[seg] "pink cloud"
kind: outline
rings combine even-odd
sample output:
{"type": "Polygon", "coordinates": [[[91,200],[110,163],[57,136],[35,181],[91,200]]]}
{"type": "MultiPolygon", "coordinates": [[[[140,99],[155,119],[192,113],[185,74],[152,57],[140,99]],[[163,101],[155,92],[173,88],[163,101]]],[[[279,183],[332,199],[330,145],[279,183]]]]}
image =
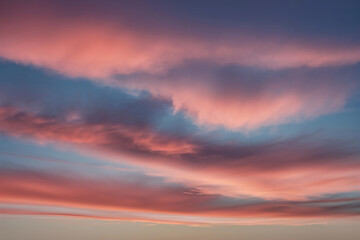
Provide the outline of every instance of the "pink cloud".
{"type": "MultiPolygon", "coordinates": [[[[195,189],[191,189],[178,185],[169,185],[165,184],[157,186],[150,183],[140,183],[113,178],[102,179],[86,178],[69,174],[63,176],[55,173],[42,173],[25,170],[2,170],[0,179],[7,184],[1,187],[0,194],[3,202],[9,204],[17,204],[53,206],[60,206],[68,208],[75,208],[92,210],[98,214],[91,213],[87,215],[82,215],[74,213],[73,217],[86,217],[113,220],[120,220],[124,218],[121,213],[117,216],[111,215],[106,211],[128,211],[134,213],[148,213],[150,219],[140,218],[133,220],[149,220],[158,221],[165,220],[159,214],[173,214],[173,216],[169,215],[168,222],[177,222],[183,217],[189,216],[187,223],[194,217],[195,222],[197,217],[203,217],[203,224],[210,223],[217,218],[232,218],[233,223],[240,222],[245,218],[250,220],[254,218],[274,219],[276,221],[283,218],[296,219],[330,219],[334,217],[354,217],[359,216],[349,203],[358,201],[359,197],[347,198],[324,198],[319,200],[289,201],[278,200],[274,201],[263,201],[247,199],[233,199],[230,205],[220,194],[205,194],[195,189]],[[338,208],[333,208],[330,204],[337,204],[338,208]]],[[[5,214],[29,214],[34,215],[42,213],[21,211],[15,212],[5,212],[5,214]]],[[[66,214],[44,212],[44,214],[57,216],[66,214]]]]}
{"type": "Polygon", "coordinates": [[[186,60],[204,60],[222,64],[235,64],[247,66],[276,69],[307,66],[312,67],[352,64],[360,61],[360,46],[351,47],[338,45],[323,44],[322,42],[310,43],[304,40],[283,40],[278,37],[249,33],[238,33],[225,35],[220,39],[210,39],[187,33],[179,32],[171,35],[163,31],[156,31],[152,32],[137,28],[127,23],[125,18],[112,21],[101,20],[93,16],[63,16],[55,8],[46,6],[38,7],[21,5],[2,13],[1,26],[2,43],[0,50],[0,56],[10,60],[48,68],[70,76],[83,76],[93,78],[102,78],[109,77],[114,74],[125,74],[137,72],[145,72],[156,73],[161,72],[180,64],[186,60]]]}
{"type": "Polygon", "coordinates": [[[337,142],[330,144],[315,143],[307,140],[286,140],[269,144],[264,143],[252,146],[212,144],[189,138],[175,138],[140,128],[127,127],[117,124],[92,124],[81,122],[66,122],[22,112],[12,108],[1,108],[0,115],[0,130],[9,135],[30,138],[41,142],[66,144],[86,155],[98,155],[104,159],[126,162],[147,168],[151,174],[163,176],[175,182],[181,182],[189,186],[201,186],[202,192],[232,196],[249,195],[269,199],[302,199],[307,196],[315,194],[323,194],[334,191],[359,191],[358,183],[360,179],[358,162],[359,152],[355,149],[357,144],[337,142]]]}
{"type": "Polygon", "coordinates": [[[199,222],[188,220],[190,221],[173,220],[169,220],[155,219],[143,217],[123,217],[103,216],[99,214],[98,215],[90,214],[80,214],[55,212],[35,211],[28,210],[8,209],[0,209],[0,213],[4,215],[28,215],[32,216],[55,217],[57,218],[62,217],[80,219],[93,219],[109,221],[122,221],[141,222],[155,224],[164,224],[181,225],[200,226],[205,225],[209,225],[205,222],[199,222]]]}
{"type": "MultiPolygon", "coordinates": [[[[147,73],[164,80],[160,83],[148,78],[144,81],[133,79],[127,84],[116,82],[117,86],[151,91],[155,95],[172,100],[175,110],[183,110],[199,124],[212,125],[220,125],[233,129],[251,130],[264,126],[276,125],[293,121],[306,119],[337,111],[343,107],[348,95],[346,82],[343,86],[323,84],[307,91],[296,90],[296,86],[278,94],[278,86],[270,86],[274,92],[265,92],[254,97],[246,95],[243,90],[239,88],[239,94],[219,95],[203,80],[199,80],[202,76],[195,75],[179,81],[184,81],[187,85],[175,83],[171,76],[165,75],[169,70],[177,67],[191,60],[210,62],[217,65],[231,64],[266,69],[283,69],[301,67],[315,67],[336,66],[356,63],[360,61],[360,46],[350,46],[297,39],[253,33],[225,33],[223,38],[211,39],[187,32],[174,31],[170,34],[159,29],[153,32],[144,30],[128,23],[125,17],[114,20],[101,20],[92,14],[76,16],[69,15],[65,17],[54,7],[45,4],[41,6],[20,5],[2,12],[1,27],[2,42],[0,46],[0,57],[16,62],[38,66],[53,70],[72,77],[86,77],[113,85],[112,76],[118,74],[147,73]]],[[[289,80],[295,76],[288,76],[289,80]]]]}
{"type": "MultiPolygon", "coordinates": [[[[168,109],[183,113],[195,123],[208,129],[224,127],[230,130],[247,132],[270,126],[301,121],[342,110],[357,85],[347,73],[348,66],[360,63],[360,47],[357,43],[347,44],[326,39],[291,36],[253,31],[223,29],[216,37],[195,25],[188,31],[175,23],[155,24],[145,22],[146,17],[124,13],[120,16],[107,16],[107,12],[84,6],[84,12],[63,6],[61,2],[40,1],[33,4],[8,1],[0,11],[0,59],[47,69],[71,77],[85,77],[95,82],[132,91],[146,90],[155,101],[149,104],[138,104],[133,114],[127,111],[138,103],[132,100],[125,108],[102,108],[98,106],[114,102],[119,105],[118,98],[110,98],[103,102],[93,99],[82,115],[82,106],[74,111],[71,101],[63,105],[36,107],[48,99],[33,97],[43,90],[37,90],[17,102],[17,94],[7,94],[0,109],[0,133],[43,143],[66,146],[85,155],[96,155],[105,160],[121,161],[141,167],[144,174],[126,169],[115,169],[130,174],[139,174],[134,178],[82,175],[75,168],[98,167],[90,164],[74,164],[69,172],[21,170],[14,163],[13,168],[0,168],[0,195],[2,202],[11,205],[34,205],[89,210],[89,214],[61,211],[42,211],[18,209],[0,209],[0,213],[114,220],[126,220],[191,225],[221,223],[239,224],[280,223],[290,224],[309,219],[328,219],[344,217],[359,217],[360,150],[358,142],[341,140],[331,141],[309,136],[252,143],[233,142],[211,139],[201,130],[201,135],[183,134],[157,131],[154,126],[159,119],[155,114],[167,114],[159,120],[168,121],[168,109]],[[172,105],[152,109],[152,104],[166,104],[172,105]],[[121,215],[122,210],[130,212],[129,216],[121,215]],[[36,99],[33,103],[27,104],[28,99],[36,99]],[[111,111],[119,111],[114,118],[111,111]]],[[[33,160],[62,165],[63,161],[33,157],[33,160]]],[[[26,158],[25,154],[16,154],[17,158],[26,158]]],[[[218,32],[215,26],[210,32],[218,32]]]]}
{"type": "Polygon", "coordinates": [[[138,129],[119,124],[88,124],[81,122],[74,122],[70,121],[64,122],[59,121],[53,118],[47,118],[23,112],[11,107],[0,107],[0,129],[14,136],[28,136],[40,142],[44,141],[61,142],[82,145],[95,146],[110,145],[117,142],[123,144],[123,149],[130,148],[135,146],[140,149],[168,154],[173,154],[190,153],[194,151],[194,146],[190,143],[175,140],[164,137],[146,129],[138,129]],[[111,134],[118,135],[118,139],[112,139],[111,134]]]}
{"type": "Polygon", "coordinates": [[[315,77],[298,72],[281,74],[264,78],[239,74],[229,77],[213,70],[210,67],[198,72],[173,74],[147,79],[141,77],[119,82],[118,85],[136,89],[146,89],[156,96],[171,99],[175,111],[185,111],[197,124],[211,126],[224,126],[230,129],[246,131],[254,130],[264,126],[270,126],[310,119],[341,110],[355,85],[352,81],[339,81],[329,74],[315,77]],[[233,81],[228,87],[228,81],[233,81]],[[201,71],[209,71],[204,73],[201,71]]]}

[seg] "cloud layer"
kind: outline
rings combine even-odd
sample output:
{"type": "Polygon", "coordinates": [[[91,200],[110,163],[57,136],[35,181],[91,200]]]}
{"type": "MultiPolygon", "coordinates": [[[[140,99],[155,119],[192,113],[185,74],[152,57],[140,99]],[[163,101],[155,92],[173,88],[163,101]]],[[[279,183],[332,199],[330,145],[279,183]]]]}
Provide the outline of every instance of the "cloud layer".
{"type": "MultiPolygon", "coordinates": [[[[1,174],[1,181],[8,183],[0,189],[3,202],[15,204],[33,204],[52,205],[99,210],[126,211],[189,215],[194,216],[243,218],[298,218],[314,218],[344,216],[359,216],[358,205],[359,197],[355,192],[353,197],[345,198],[326,197],[314,200],[300,201],[264,201],[260,199],[232,199],[213,194],[205,194],[196,189],[187,188],[180,185],[159,185],[152,183],[152,178],[139,179],[135,182],[128,181],[123,179],[113,179],[109,178],[101,180],[71,176],[71,172],[64,176],[54,173],[42,173],[31,171],[4,169],[1,174]],[[95,197],[93,189],[97,189],[95,197]]],[[[107,218],[101,215],[92,217],[107,218]]]]}
{"type": "Polygon", "coordinates": [[[63,80],[50,80],[45,81],[33,80],[20,80],[25,84],[30,81],[34,84],[31,92],[21,98],[15,97],[22,95],[14,82],[10,81],[6,83],[2,95],[4,106],[0,108],[0,128],[2,132],[15,137],[32,139],[40,143],[67,144],[74,150],[98,154],[140,166],[146,166],[161,172],[156,173],[190,185],[201,186],[205,192],[222,194],[230,196],[247,195],[269,198],[299,199],[312,194],[326,193],[330,191],[353,191],[357,189],[359,162],[359,141],[355,138],[338,139],[321,134],[311,133],[293,137],[264,139],[256,142],[249,142],[229,140],[221,141],[212,138],[212,131],[203,131],[181,115],[173,115],[171,103],[145,95],[135,96],[125,92],[115,91],[105,87],[99,88],[89,84],[69,82],[72,90],[61,85],[63,80]],[[36,84],[51,87],[44,96],[37,92],[36,84]],[[86,100],[75,100],[79,88],[85,90],[86,100]],[[45,99],[52,99],[49,104],[45,99]]]}
{"type": "Polygon", "coordinates": [[[360,44],[358,2],[351,1],[341,4],[330,1],[272,4],[261,1],[254,3],[229,0],[228,4],[180,1],[129,2],[117,1],[15,1],[4,1],[0,13],[0,132],[4,142],[15,141],[17,152],[4,147],[0,152],[1,162],[0,176],[2,184],[0,192],[4,205],[3,214],[41,215],[183,224],[300,224],[309,221],[359,217],[360,148],[359,127],[355,122],[359,117],[360,44]],[[55,160],[41,156],[40,152],[54,153],[56,149],[65,149],[67,161],[55,160]],[[25,141],[33,151],[25,154],[25,141]],[[119,164],[131,165],[131,170],[123,168],[119,164]],[[96,164],[89,164],[91,158],[96,164]]]}
{"type": "Polygon", "coordinates": [[[342,78],[328,73],[319,76],[305,69],[282,71],[283,69],[329,67],[357,64],[360,60],[360,46],[358,42],[349,43],[344,40],[316,38],[309,40],[307,36],[294,36],[288,32],[273,34],[259,28],[249,32],[240,26],[227,29],[216,26],[203,29],[201,23],[190,30],[184,30],[182,20],[175,17],[168,24],[160,25],[160,20],[169,16],[159,15],[159,19],[145,23],[156,11],[150,7],[149,16],[139,17],[132,10],[138,6],[132,4],[121,6],[111,4],[96,9],[97,4],[71,4],[58,2],[31,4],[19,4],[7,3],[1,19],[2,42],[0,52],[1,57],[13,61],[47,68],[72,77],[86,77],[103,83],[149,91],[153,94],[172,101],[175,109],[184,111],[199,124],[221,125],[233,129],[252,130],[263,126],[284,124],[294,120],[302,120],[337,111],[344,106],[353,85],[342,78]],[[112,7],[117,8],[123,14],[105,17],[112,7]],[[126,83],[114,80],[114,76],[119,75],[126,79],[126,83]],[[194,68],[193,61],[207,65],[194,68]],[[221,37],[215,37],[213,33],[221,29],[221,37]],[[73,10],[63,13],[59,10],[69,7],[73,10]],[[262,70],[251,73],[253,68],[262,70]],[[230,64],[235,70],[227,69],[230,64]]]}

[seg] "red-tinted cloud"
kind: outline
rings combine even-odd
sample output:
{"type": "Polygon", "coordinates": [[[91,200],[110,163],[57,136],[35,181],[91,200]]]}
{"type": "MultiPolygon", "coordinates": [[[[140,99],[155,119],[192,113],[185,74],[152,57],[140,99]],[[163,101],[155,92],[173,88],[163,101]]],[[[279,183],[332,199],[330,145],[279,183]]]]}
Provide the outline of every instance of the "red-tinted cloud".
{"type": "Polygon", "coordinates": [[[235,64],[276,69],[290,67],[339,65],[360,62],[360,46],[351,46],[310,42],[300,39],[290,40],[285,36],[286,42],[281,37],[247,32],[223,33],[224,37],[210,39],[194,33],[175,29],[170,31],[154,24],[148,30],[144,29],[145,20],[126,13],[109,17],[96,14],[101,10],[92,8],[91,5],[77,6],[72,11],[62,12],[60,2],[53,1],[52,3],[34,4],[20,3],[7,4],[2,13],[1,29],[2,35],[1,56],[10,60],[46,67],[72,76],[101,77],[108,77],[114,74],[140,72],[160,72],[179,64],[186,60],[205,60],[223,64],[235,64]],[[76,12],[81,9],[86,11],[76,12]]]}
{"type": "Polygon", "coordinates": [[[30,136],[39,141],[49,141],[69,143],[83,145],[96,146],[111,145],[116,144],[125,151],[130,150],[161,152],[167,154],[174,154],[189,153],[194,151],[194,146],[189,143],[182,141],[178,141],[157,135],[149,130],[145,129],[138,129],[120,124],[89,124],[82,122],[75,122],[70,121],[66,122],[57,121],[56,119],[38,116],[19,111],[11,107],[0,107],[0,129],[14,136],[30,136]]]}
{"type": "Polygon", "coordinates": [[[175,111],[184,111],[198,124],[208,126],[223,126],[235,130],[250,131],[265,126],[269,126],[292,122],[297,122],[341,110],[354,89],[357,85],[353,80],[349,79],[347,70],[340,73],[330,69],[324,69],[285,70],[280,72],[253,70],[245,68],[231,67],[220,67],[210,64],[193,63],[172,70],[168,74],[157,76],[137,76],[126,79],[119,77],[115,84],[136,89],[146,89],[156,96],[171,99],[175,111]]]}
{"type": "Polygon", "coordinates": [[[191,186],[201,186],[205,192],[214,193],[220,193],[231,196],[244,195],[249,195],[268,198],[275,198],[279,197],[287,199],[301,198],[313,194],[320,194],[335,191],[353,191],[358,190],[359,173],[359,158],[358,143],[354,142],[331,141],[316,143],[316,138],[306,137],[246,145],[236,144],[209,143],[203,140],[194,138],[180,138],[139,127],[125,128],[124,125],[107,123],[99,124],[83,122],[68,122],[21,112],[12,108],[1,108],[0,129],[10,135],[31,138],[44,142],[71,144],[73,149],[87,149],[83,152],[94,152],[103,156],[110,155],[118,161],[118,159],[156,170],[157,174],[186,183],[191,186]]]}
{"type": "Polygon", "coordinates": [[[62,4],[55,1],[51,4],[11,4],[2,12],[1,27],[2,43],[0,49],[0,56],[11,61],[48,68],[69,76],[86,77],[109,83],[113,75],[141,73],[156,74],[152,78],[148,78],[143,81],[132,78],[130,84],[114,83],[121,87],[152,91],[151,93],[169,99],[173,102],[175,110],[183,110],[199,124],[222,125],[229,128],[239,128],[245,130],[250,130],[264,126],[276,125],[293,121],[307,119],[340,110],[344,105],[348,96],[349,83],[345,82],[339,89],[338,84],[328,84],[325,79],[319,86],[315,84],[307,91],[302,89],[304,79],[294,75],[289,75],[281,82],[268,81],[269,90],[254,95],[244,94],[250,86],[236,86],[237,94],[222,93],[207,84],[209,77],[191,73],[177,81],[165,73],[191,60],[209,62],[218,66],[233,65],[264,69],[280,70],[285,68],[339,66],[360,62],[360,46],[355,44],[350,45],[297,38],[260,33],[225,31],[223,38],[210,38],[205,34],[195,34],[196,31],[185,31],[175,28],[171,31],[161,26],[153,25],[147,30],[144,26],[145,19],[137,19],[130,13],[120,17],[97,14],[99,10],[85,4],[86,11],[75,14],[79,7],[74,3],[74,11],[64,12],[60,11],[62,4]],[[295,79],[300,85],[289,86],[286,81],[295,79]],[[174,81],[184,82],[175,88],[174,81]],[[162,78],[161,83],[151,80],[162,78]]]}
{"type": "Polygon", "coordinates": [[[265,127],[297,122],[341,111],[359,85],[355,75],[360,61],[360,46],[357,41],[319,34],[304,35],[292,33],[289,28],[278,32],[259,27],[247,29],[245,25],[190,23],[172,12],[144,3],[125,3],[113,1],[99,4],[95,1],[5,1],[0,12],[0,58],[20,64],[31,65],[60,73],[66,77],[84,77],[91,81],[105,85],[108,89],[88,84],[77,84],[74,91],[75,81],[60,79],[45,85],[46,79],[26,81],[27,71],[18,74],[7,70],[0,93],[0,134],[32,140],[36,142],[70,146],[69,150],[113,160],[140,166],[145,173],[129,180],[123,177],[83,176],[75,168],[66,173],[45,168],[44,172],[22,169],[15,164],[1,170],[1,197],[6,203],[87,209],[92,211],[88,214],[61,212],[5,210],[5,214],[36,214],[122,220],[133,220],[195,224],[230,222],[239,225],[241,218],[258,218],[276,222],[288,219],[349,217],[359,215],[360,150],[358,138],[339,139],[309,134],[303,136],[252,141],[241,140],[232,137],[240,131],[245,133],[265,127]],[[104,211],[129,211],[142,216],[107,215],[104,211]],[[209,133],[213,128],[231,136],[225,140],[209,133]],[[148,14],[138,13],[138,5],[147,10],[148,14]],[[111,87],[120,90],[112,92],[111,87]],[[343,193],[350,192],[350,197],[343,193]],[[160,178],[164,181],[153,181],[160,178]]]}
{"type": "MultiPolygon", "coordinates": [[[[351,198],[331,198],[325,197],[321,199],[301,201],[265,201],[258,199],[229,199],[217,194],[205,194],[196,189],[187,188],[178,184],[162,183],[154,183],[151,178],[134,181],[111,177],[99,179],[82,177],[71,172],[61,175],[55,172],[43,173],[27,170],[2,169],[1,174],[2,185],[0,194],[3,202],[13,204],[39,204],[49,206],[57,206],[81,208],[97,211],[101,210],[126,211],[145,213],[153,213],[149,220],[157,221],[156,213],[173,214],[175,219],[169,219],[170,222],[177,222],[175,215],[193,216],[215,218],[250,218],[280,218],[323,218],[357,216],[360,214],[356,210],[359,198],[355,196],[351,198]]],[[[121,220],[123,216],[105,216],[107,214],[82,216],[87,217],[117,220],[121,220]]],[[[49,213],[44,214],[57,216],[61,213],[49,213]]],[[[19,214],[19,212],[4,212],[8,214],[19,214]]],[[[26,212],[24,214],[40,214],[26,212]]],[[[73,217],[81,217],[75,213],[73,217]]],[[[63,215],[72,216],[64,213],[63,215]]]]}

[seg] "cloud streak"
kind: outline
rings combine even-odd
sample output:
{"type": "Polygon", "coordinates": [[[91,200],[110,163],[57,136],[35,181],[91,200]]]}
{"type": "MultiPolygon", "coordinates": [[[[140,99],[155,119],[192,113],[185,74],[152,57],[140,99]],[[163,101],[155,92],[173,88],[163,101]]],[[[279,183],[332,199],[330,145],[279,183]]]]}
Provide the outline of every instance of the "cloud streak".
{"type": "Polygon", "coordinates": [[[85,8],[86,14],[68,12],[65,19],[59,11],[62,4],[54,0],[51,4],[25,4],[8,3],[4,8],[1,27],[3,35],[1,51],[2,57],[15,61],[47,67],[71,76],[99,77],[108,77],[114,74],[125,74],[137,72],[149,72],[153,73],[164,71],[187,60],[206,60],[222,64],[235,64],[274,69],[305,66],[314,67],[333,65],[353,64],[360,61],[359,54],[360,50],[359,45],[349,47],[345,45],[317,43],[299,39],[285,41],[277,36],[269,36],[259,33],[237,32],[236,34],[224,33],[223,37],[210,39],[206,36],[192,32],[185,31],[181,29],[169,32],[157,23],[153,24],[148,31],[138,26],[146,19],[134,19],[131,13],[118,17],[102,19],[91,4],[73,5],[73,12],[77,11],[79,7],[85,8]]]}
{"type": "Polygon", "coordinates": [[[18,111],[12,108],[1,108],[0,129],[10,135],[36,139],[41,142],[69,144],[76,148],[96,151],[101,154],[108,154],[135,163],[157,169],[162,168],[187,182],[194,183],[216,185],[210,188],[210,192],[216,186],[231,188],[228,194],[244,194],[272,198],[278,196],[292,198],[320,192],[325,193],[330,190],[357,190],[359,159],[358,143],[331,141],[319,143],[315,143],[316,138],[304,137],[252,144],[235,144],[230,145],[209,143],[205,140],[180,137],[173,135],[165,135],[158,132],[149,132],[146,128],[136,127],[131,128],[119,124],[79,122],[64,122],[51,118],[46,118],[18,111]],[[302,187],[303,191],[294,190],[294,186],[302,187]],[[323,173],[318,176],[313,175],[315,171],[323,173]],[[216,174],[219,178],[211,179],[216,174]],[[340,169],[344,170],[340,172],[336,172],[340,169]],[[242,188],[238,188],[240,184],[242,188]]]}
{"type": "Polygon", "coordinates": [[[153,95],[172,100],[175,111],[183,111],[193,118],[199,125],[222,126],[235,130],[250,131],[265,126],[270,126],[309,119],[341,110],[349,97],[358,86],[355,80],[349,76],[350,69],[333,70],[329,68],[275,71],[255,71],[251,69],[234,66],[218,67],[214,65],[194,62],[172,70],[168,74],[159,76],[137,76],[125,78],[120,76],[114,84],[123,85],[135,89],[148,89],[153,95]]]}
{"type": "Polygon", "coordinates": [[[72,1],[15,0],[3,2],[0,11],[0,133],[5,145],[0,151],[1,163],[0,169],[2,214],[33,215],[196,225],[219,224],[296,224],[345,218],[357,219],[359,215],[360,141],[358,136],[360,55],[358,2],[352,1],[340,4],[330,1],[272,4],[262,1],[253,3],[236,1],[225,4],[219,2],[157,1],[72,1]],[[56,160],[59,153],[69,160],[56,160]]]}
{"type": "Polygon", "coordinates": [[[229,199],[217,194],[205,194],[198,190],[185,187],[178,184],[165,184],[159,185],[150,178],[139,180],[134,182],[118,178],[97,179],[71,175],[71,173],[62,176],[57,173],[44,173],[28,170],[2,169],[1,180],[7,184],[1,187],[1,197],[5,203],[18,204],[36,204],[82,208],[97,210],[128,211],[155,213],[176,214],[194,216],[245,218],[255,218],[259,217],[266,218],[309,218],[359,216],[358,203],[360,199],[356,194],[351,198],[327,198],[303,201],[267,201],[256,199],[229,199]],[[94,186],[97,191],[93,192],[94,186]]]}
{"type": "Polygon", "coordinates": [[[116,75],[126,75],[130,82],[116,81],[116,86],[150,91],[153,94],[172,101],[176,110],[182,109],[199,124],[221,125],[233,129],[251,130],[264,126],[281,124],[296,120],[308,119],[340,110],[344,105],[349,95],[348,89],[354,87],[347,80],[341,84],[342,80],[334,81],[333,77],[327,79],[323,76],[310,77],[308,73],[291,72],[274,74],[266,72],[261,76],[233,72],[227,73],[212,71],[211,69],[230,65],[277,71],[288,69],[308,67],[313,68],[352,65],[360,61],[360,43],[342,44],[337,41],[309,40],[305,38],[259,32],[244,31],[240,28],[221,32],[222,38],[207,35],[215,29],[203,30],[202,34],[197,34],[193,31],[184,31],[174,19],[174,26],[163,26],[156,21],[146,31],[141,23],[147,19],[133,17],[131,12],[120,17],[102,18],[104,13],[96,10],[92,4],[85,4],[86,14],[76,13],[80,5],[73,4],[74,9],[63,16],[59,11],[63,5],[55,1],[51,4],[33,5],[11,3],[2,14],[1,29],[3,37],[0,52],[0,56],[11,61],[47,68],[72,77],[85,77],[108,84],[113,84],[112,78],[116,75]],[[209,68],[199,68],[197,72],[187,68],[178,69],[190,61],[210,63],[209,68]],[[138,74],[150,74],[150,77],[137,79],[138,74]],[[312,79],[311,89],[303,78],[312,79]],[[260,89],[253,91],[254,85],[261,86],[264,90],[260,89]],[[232,87],[233,92],[229,89],[222,89],[222,86],[232,87]],[[173,71],[182,71],[174,76],[173,71]],[[173,88],[174,82],[178,88],[173,88]],[[210,85],[215,81],[215,86],[210,85]],[[173,27],[172,31],[167,29],[173,27]]]}

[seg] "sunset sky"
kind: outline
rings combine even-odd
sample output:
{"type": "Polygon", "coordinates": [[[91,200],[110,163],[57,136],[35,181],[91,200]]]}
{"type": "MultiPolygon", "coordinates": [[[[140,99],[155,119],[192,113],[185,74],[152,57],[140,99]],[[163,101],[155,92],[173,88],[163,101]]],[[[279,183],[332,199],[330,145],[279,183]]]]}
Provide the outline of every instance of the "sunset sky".
{"type": "Polygon", "coordinates": [[[269,1],[153,0],[142,1],[80,0],[0,0],[0,239],[5,240],[54,240],[58,239],[103,240],[305,240],[360,240],[360,0],[269,1]]]}

